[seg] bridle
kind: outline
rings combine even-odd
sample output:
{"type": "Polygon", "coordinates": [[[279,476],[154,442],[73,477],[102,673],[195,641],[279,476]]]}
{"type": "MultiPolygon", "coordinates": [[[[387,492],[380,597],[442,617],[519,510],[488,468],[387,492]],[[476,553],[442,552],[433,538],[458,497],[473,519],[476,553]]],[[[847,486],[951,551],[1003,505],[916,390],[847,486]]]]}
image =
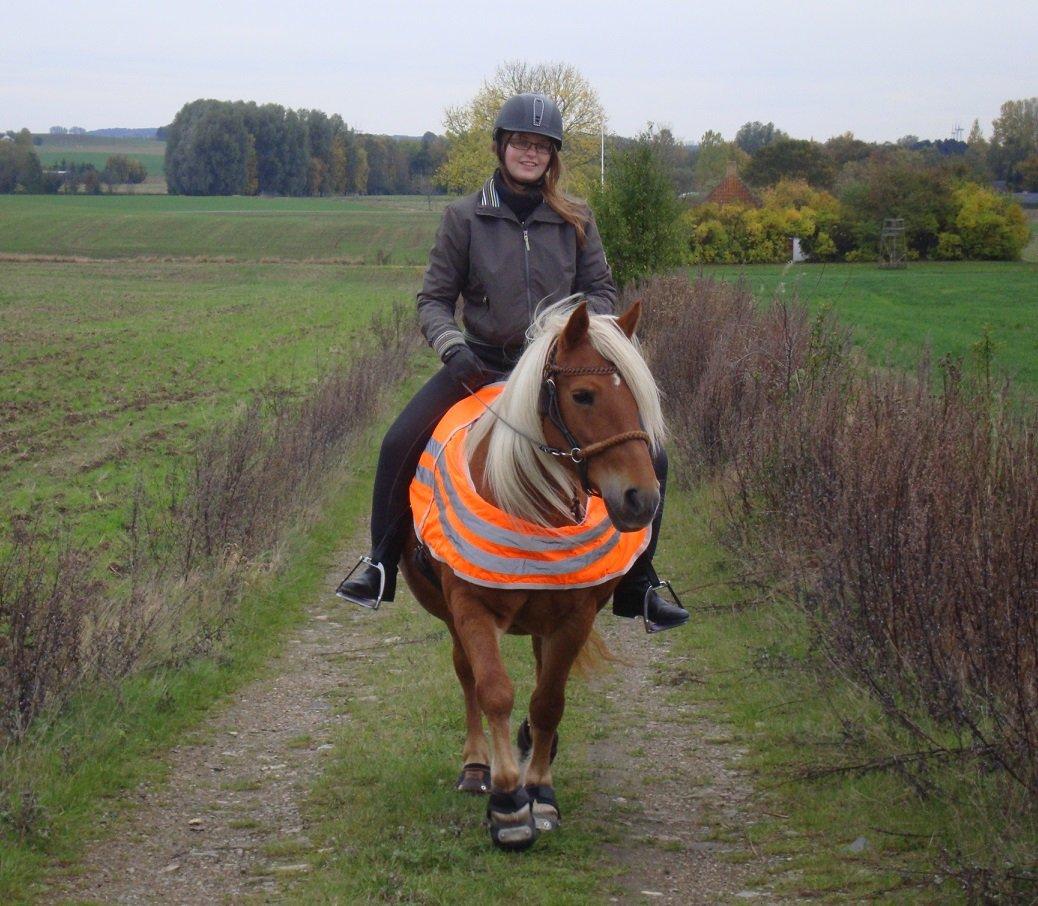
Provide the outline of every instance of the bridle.
{"type": "Polygon", "coordinates": [[[553,344],[545,363],[538,406],[540,415],[549,419],[570,446],[568,450],[537,443],[538,448],[543,452],[555,457],[568,459],[576,465],[584,492],[590,496],[602,496],[590,483],[588,469],[588,460],[615,446],[634,440],[644,441],[651,450],[651,439],[647,432],[640,430],[623,432],[583,447],[566,424],[561,411],[555,376],[598,375],[619,375],[619,371],[613,363],[603,366],[561,366],[556,363],[556,352],[557,344],[553,344]]]}

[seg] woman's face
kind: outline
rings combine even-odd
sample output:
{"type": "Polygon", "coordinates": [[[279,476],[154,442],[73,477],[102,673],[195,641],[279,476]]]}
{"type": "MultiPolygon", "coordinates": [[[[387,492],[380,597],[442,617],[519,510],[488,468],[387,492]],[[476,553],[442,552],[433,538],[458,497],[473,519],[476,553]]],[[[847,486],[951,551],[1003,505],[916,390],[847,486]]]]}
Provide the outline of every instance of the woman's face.
{"type": "Polygon", "coordinates": [[[550,161],[551,140],[545,136],[531,133],[513,133],[505,147],[504,156],[505,169],[510,177],[520,183],[535,183],[542,178],[550,161]],[[518,150],[511,142],[530,143],[528,150],[518,150]],[[538,146],[546,150],[538,150],[538,146]]]}

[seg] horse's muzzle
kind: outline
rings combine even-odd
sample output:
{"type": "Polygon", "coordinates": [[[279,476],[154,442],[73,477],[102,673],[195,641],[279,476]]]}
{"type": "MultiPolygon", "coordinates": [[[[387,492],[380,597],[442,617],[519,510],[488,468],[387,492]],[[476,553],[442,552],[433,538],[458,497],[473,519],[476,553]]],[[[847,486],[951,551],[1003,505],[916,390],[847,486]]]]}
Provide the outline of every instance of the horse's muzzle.
{"type": "Polygon", "coordinates": [[[616,528],[622,532],[637,531],[651,522],[660,504],[660,495],[658,487],[639,487],[635,486],[620,490],[607,492],[603,489],[603,500],[610,518],[616,528]]]}

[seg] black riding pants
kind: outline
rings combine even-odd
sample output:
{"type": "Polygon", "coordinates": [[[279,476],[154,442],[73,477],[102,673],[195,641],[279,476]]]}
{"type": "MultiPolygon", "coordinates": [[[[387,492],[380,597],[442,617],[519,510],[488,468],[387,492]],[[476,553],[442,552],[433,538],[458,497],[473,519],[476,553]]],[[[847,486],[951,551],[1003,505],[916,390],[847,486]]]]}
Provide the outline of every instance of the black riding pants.
{"type": "MultiPolygon", "coordinates": [[[[469,391],[456,384],[445,367],[432,376],[407,405],[390,428],[382,442],[373,489],[371,516],[371,558],[386,568],[385,600],[393,601],[396,569],[412,520],[409,501],[409,487],[416,471],[421,454],[439,421],[453,405],[468,395],[469,391]]],[[[653,520],[650,543],[620,585],[642,586],[648,580],[656,581],[651,564],[660,531],[668,466],[667,454],[661,448],[654,460],[654,468],[661,487],[660,505],[653,520]]],[[[505,374],[490,374],[488,380],[504,379],[505,374]]]]}

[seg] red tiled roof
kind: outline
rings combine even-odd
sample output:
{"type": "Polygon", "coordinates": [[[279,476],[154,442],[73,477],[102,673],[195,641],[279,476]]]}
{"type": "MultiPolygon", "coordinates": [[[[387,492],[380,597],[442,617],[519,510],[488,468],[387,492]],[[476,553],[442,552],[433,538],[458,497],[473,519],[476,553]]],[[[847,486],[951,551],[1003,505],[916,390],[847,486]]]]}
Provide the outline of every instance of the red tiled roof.
{"type": "Polygon", "coordinates": [[[737,175],[731,173],[723,179],[719,185],[712,190],[703,203],[707,204],[711,203],[720,205],[733,204],[739,204],[757,208],[762,206],[761,201],[737,175]]]}

